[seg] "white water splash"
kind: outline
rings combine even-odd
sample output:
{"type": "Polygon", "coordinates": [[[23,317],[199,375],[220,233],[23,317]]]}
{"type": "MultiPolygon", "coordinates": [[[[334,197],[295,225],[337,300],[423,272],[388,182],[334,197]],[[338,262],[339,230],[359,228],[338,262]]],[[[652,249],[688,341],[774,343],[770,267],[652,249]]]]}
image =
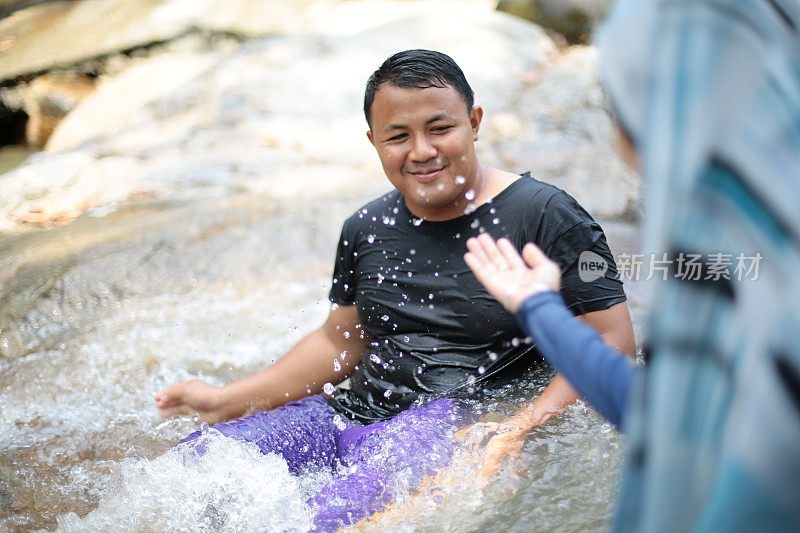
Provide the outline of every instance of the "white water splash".
{"type": "Polygon", "coordinates": [[[97,509],[82,519],[72,512],[58,518],[58,529],[63,532],[106,531],[266,531],[308,530],[311,526],[312,515],[305,502],[307,497],[298,479],[290,475],[285,460],[273,454],[263,456],[255,446],[228,439],[212,429],[200,438],[207,451],[200,457],[188,446],[174,448],[154,460],[128,459],[119,464],[116,480],[103,496],[97,509]]]}

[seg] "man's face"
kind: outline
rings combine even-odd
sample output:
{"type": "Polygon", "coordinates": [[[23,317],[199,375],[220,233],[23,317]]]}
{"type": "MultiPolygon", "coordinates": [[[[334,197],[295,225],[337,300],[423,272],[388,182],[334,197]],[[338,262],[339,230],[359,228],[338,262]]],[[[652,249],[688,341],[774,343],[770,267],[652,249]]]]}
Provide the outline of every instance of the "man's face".
{"type": "Polygon", "coordinates": [[[468,112],[464,101],[456,90],[449,86],[442,88],[402,88],[383,83],[376,92],[371,110],[372,128],[366,134],[376,149],[388,179],[403,195],[410,210],[417,216],[430,220],[447,220],[462,215],[479,185],[481,171],[474,152],[474,146],[483,111],[478,105],[468,112]]]}

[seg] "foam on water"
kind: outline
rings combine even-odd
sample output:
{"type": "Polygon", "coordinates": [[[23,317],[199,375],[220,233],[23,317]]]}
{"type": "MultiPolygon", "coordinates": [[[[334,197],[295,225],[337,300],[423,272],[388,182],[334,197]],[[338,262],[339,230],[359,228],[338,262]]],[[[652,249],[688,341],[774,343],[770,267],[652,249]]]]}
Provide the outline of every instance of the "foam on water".
{"type": "Polygon", "coordinates": [[[306,503],[307,494],[301,486],[301,479],[291,476],[285,461],[276,455],[261,455],[256,446],[227,439],[211,429],[202,438],[207,451],[200,457],[189,447],[174,448],[154,460],[126,459],[117,465],[115,479],[107,489],[96,509],[83,518],[74,513],[65,514],[58,518],[58,530],[65,532],[108,531],[282,531],[305,531],[311,527],[311,515],[306,503]]]}

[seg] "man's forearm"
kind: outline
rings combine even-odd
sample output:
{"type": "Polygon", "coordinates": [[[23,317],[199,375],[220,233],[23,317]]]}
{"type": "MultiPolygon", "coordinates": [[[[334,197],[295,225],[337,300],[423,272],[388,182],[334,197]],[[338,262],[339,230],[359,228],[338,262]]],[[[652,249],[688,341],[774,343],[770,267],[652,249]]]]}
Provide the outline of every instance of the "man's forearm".
{"type": "Polygon", "coordinates": [[[321,392],[326,383],[336,384],[344,380],[352,373],[364,346],[353,342],[347,343],[347,347],[335,346],[321,330],[316,330],[303,339],[291,350],[273,365],[223,387],[220,392],[220,402],[227,418],[234,418],[253,410],[268,410],[309,395],[321,392]]]}
{"type": "MultiPolygon", "coordinates": [[[[545,423],[562,412],[581,397],[564,377],[558,373],[538,398],[521,410],[509,420],[510,424],[526,431],[545,423]]],[[[583,321],[597,328],[601,326],[600,336],[606,344],[631,357],[635,351],[635,344],[626,305],[619,304],[608,313],[595,313],[581,317],[583,321]]]]}
{"type": "Polygon", "coordinates": [[[521,430],[527,431],[545,423],[562,412],[568,407],[576,402],[579,397],[570,384],[558,373],[544,390],[533,402],[526,406],[508,420],[509,424],[521,430]]]}
{"type": "Polygon", "coordinates": [[[305,337],[273,365],[223,387],[219,394],[219,409],[224,412],[226,419],[237,417],[250,410],[267,410],[321,391],[326,383],[337,384],[348,377],[358,363],[362,352],[371,339],[358,322],[358,317],[354,306],[343,306],[334,308],[325,323],[305,337]]]}

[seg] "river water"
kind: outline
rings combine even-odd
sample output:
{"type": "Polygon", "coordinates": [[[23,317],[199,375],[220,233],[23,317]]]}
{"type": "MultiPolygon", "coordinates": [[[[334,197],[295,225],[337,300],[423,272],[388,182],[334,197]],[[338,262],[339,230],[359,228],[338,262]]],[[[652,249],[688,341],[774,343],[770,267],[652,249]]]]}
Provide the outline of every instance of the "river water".
{"type": "MultiPolygon", "coordinates": [[[[246,445],[209,436],[209,453],[199,459],[183,455],[170,447],[198,424],[190,418],[159,420],[152,396],[168,383],[198,377],[220,385],[267,365],[323,320],[329,308],[326,297],[334,248],[341,220],[373,192],[316,203],[313,207],[276,206],[255,198],[128,209],[103,217],[83,217],[68,227],[0,238],[0,396],[0,530],[99,531],[304,531],[312,524],[306,501],[332,474],[320,471],[293,478],[281,458],[261,455],[246,445]]],[[[454,461],[433,485],[415,493],[405,489],[400,503],[362,525],[368,530],[435,531],[594,531],[604,529],[612,516],[623,442],[594,412],[580,403],[552,423],[531,434],[520,460],[508,464],[486,487],[476,486],[475,475],[481,457],[479,428],[460,442],[454,461]]],[[[539,392],[549,376],[544,370],[509,384],[501,394],[477,401],[477,408],[494,420],[539,392]]],[[[606,223],[609,240],[615,253],[634,251],[636,228],[622,223],[606,223]]],[[[636,323],[642,314],[638,288],[628,287],[636,323]]]]}

